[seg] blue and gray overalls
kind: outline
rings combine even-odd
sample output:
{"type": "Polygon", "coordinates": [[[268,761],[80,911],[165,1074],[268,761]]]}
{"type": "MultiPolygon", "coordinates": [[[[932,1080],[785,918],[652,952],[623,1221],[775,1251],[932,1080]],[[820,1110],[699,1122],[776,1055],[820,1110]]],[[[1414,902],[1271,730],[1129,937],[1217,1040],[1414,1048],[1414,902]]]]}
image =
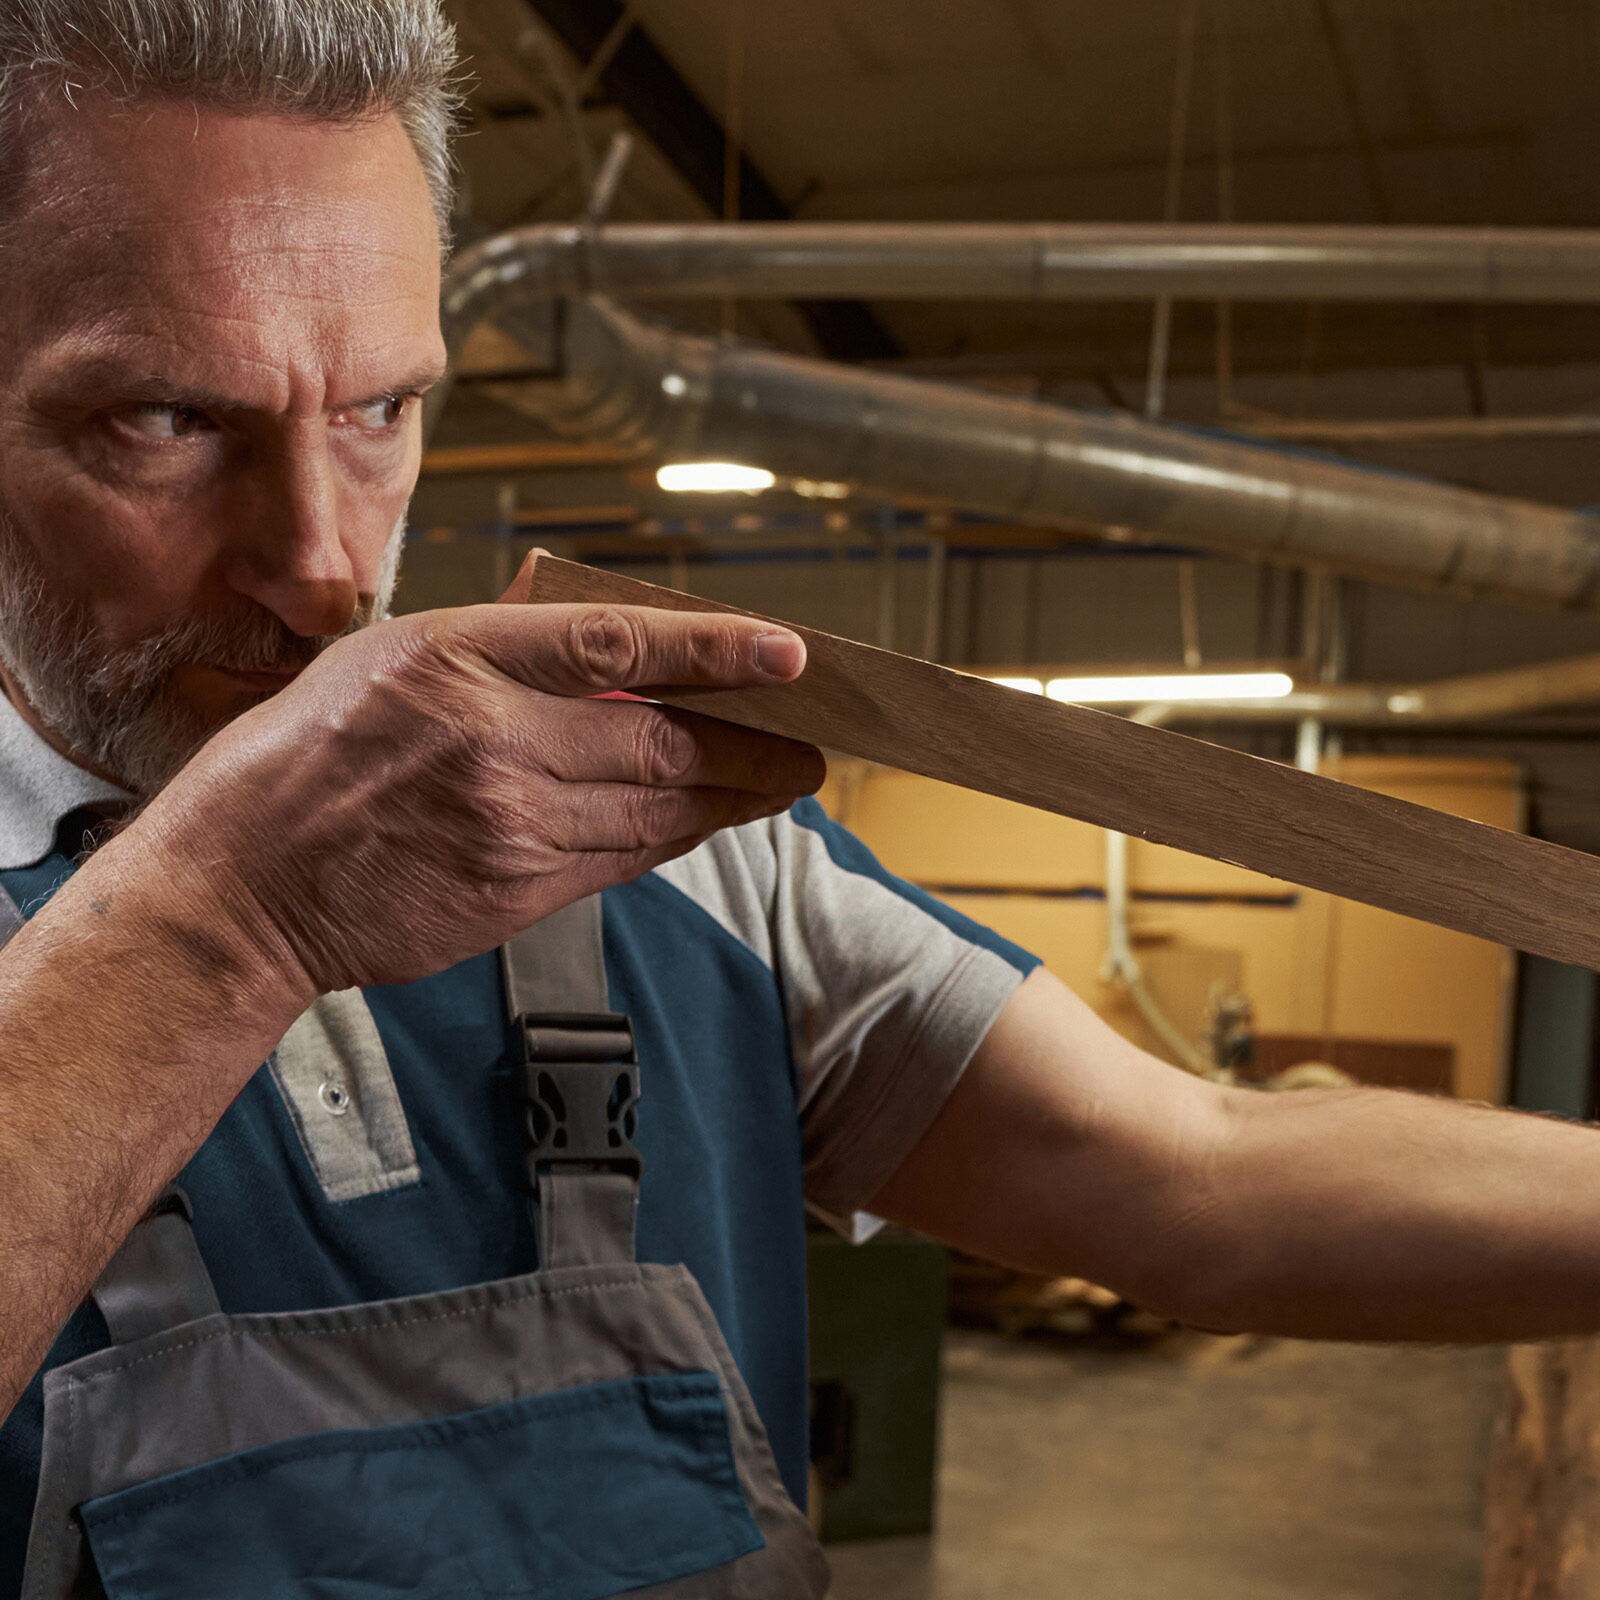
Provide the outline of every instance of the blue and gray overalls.
{"type": "MultiPolygon", "coordinates": [[[[225,1315],[196,1244],[187,1197],[175,1187],[133,1233],[96,1284],[93,1297],[114,1342],[47,1373],[42,1470],[22,1592],[31,1600],[104,1595],[110,1600],[378,1600],[378,1596],[520,1596],[582,1600],[626,1593],[754,1600],[821,1597],[827,1568],[809,1526],[784,1488],[759,1416],[702,1292],[687,1267],[635,1261],[640,1075],[629,1018],[608,1012],[598,896],[546,919],[502,951],[506,995],[525,1050],[527,1165],[538,1223],[539,1270],[473,1287],[314,1311],[225,1315]]],[[[325,1034],[359,1027],[336,995],[302,1023],[325,1034]]],[[[0,926],[21,920],[11,899],[0,897],[0,926]]]]}

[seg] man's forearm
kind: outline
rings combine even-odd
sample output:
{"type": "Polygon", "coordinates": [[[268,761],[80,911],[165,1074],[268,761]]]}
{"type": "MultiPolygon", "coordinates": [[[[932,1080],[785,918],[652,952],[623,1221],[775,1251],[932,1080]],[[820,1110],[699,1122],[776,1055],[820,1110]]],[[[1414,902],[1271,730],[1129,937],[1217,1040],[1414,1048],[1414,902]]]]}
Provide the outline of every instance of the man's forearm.
{"type": "Polygon", "coordinates": [[[1080,999],[1041,969],[1019,987],[925,1135],[868,1208],[980,1254],[1039,1272],[1088,1276],[1151,1308],[1201,1326],[1330,1338],[1489,1341],[1600,1331],[1600,1133],[1551,1119],[1378,1089],[1273,1093],[1220,1087],[1172,1069],[1110,1030],[1080,999]]]}
{"type": "Polygon", "coordinates": [[[312,995],[298,992],[286,969],[265,961],[199,884],[153,868],[129,834],[100,851],[0,954],[0,1417],[9,1412],[63,1323],[156,1194],[180,1170],[312,995]]]}
{"type": "Polygon", "coordinates": [[[1324,1338],[1499,1341],[1600,1331],[1600,1141],[1595,1130],[1549,1119],[1398,1092],[1360,1089],[1269,1094],[1229,1090],[1220,1101],[1221,1132],[1204,1195],[1163,1239],[1163,1255],[1191,1266],[1174,1280],[1177,1312],[1203,1325],[1324,1338]]]}

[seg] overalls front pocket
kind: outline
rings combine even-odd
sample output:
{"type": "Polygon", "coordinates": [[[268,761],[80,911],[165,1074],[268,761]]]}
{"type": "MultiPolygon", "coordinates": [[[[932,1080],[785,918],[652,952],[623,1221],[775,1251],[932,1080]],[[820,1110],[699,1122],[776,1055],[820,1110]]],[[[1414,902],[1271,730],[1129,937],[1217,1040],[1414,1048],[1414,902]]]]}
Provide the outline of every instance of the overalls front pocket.
{"type": "Polygon", "coordinates": [[[588,1600],[645,1589],[652,1600],[820,1600],[827,1568],[806,1521],[786,1495],[757,1413],[700,1290],[684,1267],[626,1263],[557,1269],[438,1294],[322,1311],[234,1316],[213,1312],[80,1359],[47,1374],[45,1454],[23,1588],[25,1600],[380,1600],[398,1597],[588,1600]]]}
{"type": "Polygon", "coordinates": [[[785,1492],[763,1426],[711,1310],[688,1268],[633,1259],[640,1157],[632,1144],[640,1082],[629,1019],[607,1012],[597,897],[545,919],[506,948],[507,1004],[525,1045],[528,1172],[536,1208],[541,1271],[452,1291],[318,1311],[224,1315],[194,1239],[187,1202],[176,1190],[129,1238],[93,1291],[115,1343],[46,1374],[43,1459],[22,1600],[592,1600],[645,1590],[650,1600],[821,1600],[828,1569],[807,1521],[785,1492]]]}
{"type": "Polygon", "coordinates": [[[592,1600],[705,1572],[764,1546],[740,1487],[719,1380],[712,1372],[641,1377],[520,1400],[426,1423],[323,1433],[250,1450],[89,1501],[80,1514],[108,1600],[214,1600],[218,1595],[300,1600],[307,1595],[526,1595],[548,1600],[592,1600]]]}

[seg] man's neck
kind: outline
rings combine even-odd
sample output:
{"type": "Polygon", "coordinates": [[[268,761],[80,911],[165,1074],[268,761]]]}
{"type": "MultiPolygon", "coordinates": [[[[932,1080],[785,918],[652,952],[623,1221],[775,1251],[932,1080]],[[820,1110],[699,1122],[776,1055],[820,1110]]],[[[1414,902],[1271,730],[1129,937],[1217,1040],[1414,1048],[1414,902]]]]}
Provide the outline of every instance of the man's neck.
{"type": "Polygon", "coordinates": [[[98,778],[121,787],[121,780],[115,775],[86,760],[56,731],[41,718],[12,674],[4,665],[0,663],[0,690],[25,723],[59,754],[83,770],[98,778]]]}

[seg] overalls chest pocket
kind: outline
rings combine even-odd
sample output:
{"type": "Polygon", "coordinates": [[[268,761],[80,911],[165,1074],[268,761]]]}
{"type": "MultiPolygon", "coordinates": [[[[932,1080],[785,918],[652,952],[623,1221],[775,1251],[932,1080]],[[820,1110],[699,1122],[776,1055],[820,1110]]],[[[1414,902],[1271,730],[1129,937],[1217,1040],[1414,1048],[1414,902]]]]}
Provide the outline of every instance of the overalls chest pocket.
{"type": "Polygon", "coordinates": [[[507,993],[527,1046],[529,1167],[537,1202],[541,1271],[460,1290],[321,1311],[232,1316],[220,1312],[180,1194],[134,1231],[94,1291],[115,1343],[46,1375],[44,1455],[23,1588],[24,1600],[90,1600],[595,1600],[639,1592],[660,1600],[821,1600],[827,1569],[808,1523],[786,1494],[753,1403],[699,1287],[685,1267],[637,1263],[632,1254],[639,1163],[631,1142],[639,1084],[626,1018],[538,1009],[551,984],[604,1003],[597,902],[585,902],[545,921],[507,949],[507,993]]]}

